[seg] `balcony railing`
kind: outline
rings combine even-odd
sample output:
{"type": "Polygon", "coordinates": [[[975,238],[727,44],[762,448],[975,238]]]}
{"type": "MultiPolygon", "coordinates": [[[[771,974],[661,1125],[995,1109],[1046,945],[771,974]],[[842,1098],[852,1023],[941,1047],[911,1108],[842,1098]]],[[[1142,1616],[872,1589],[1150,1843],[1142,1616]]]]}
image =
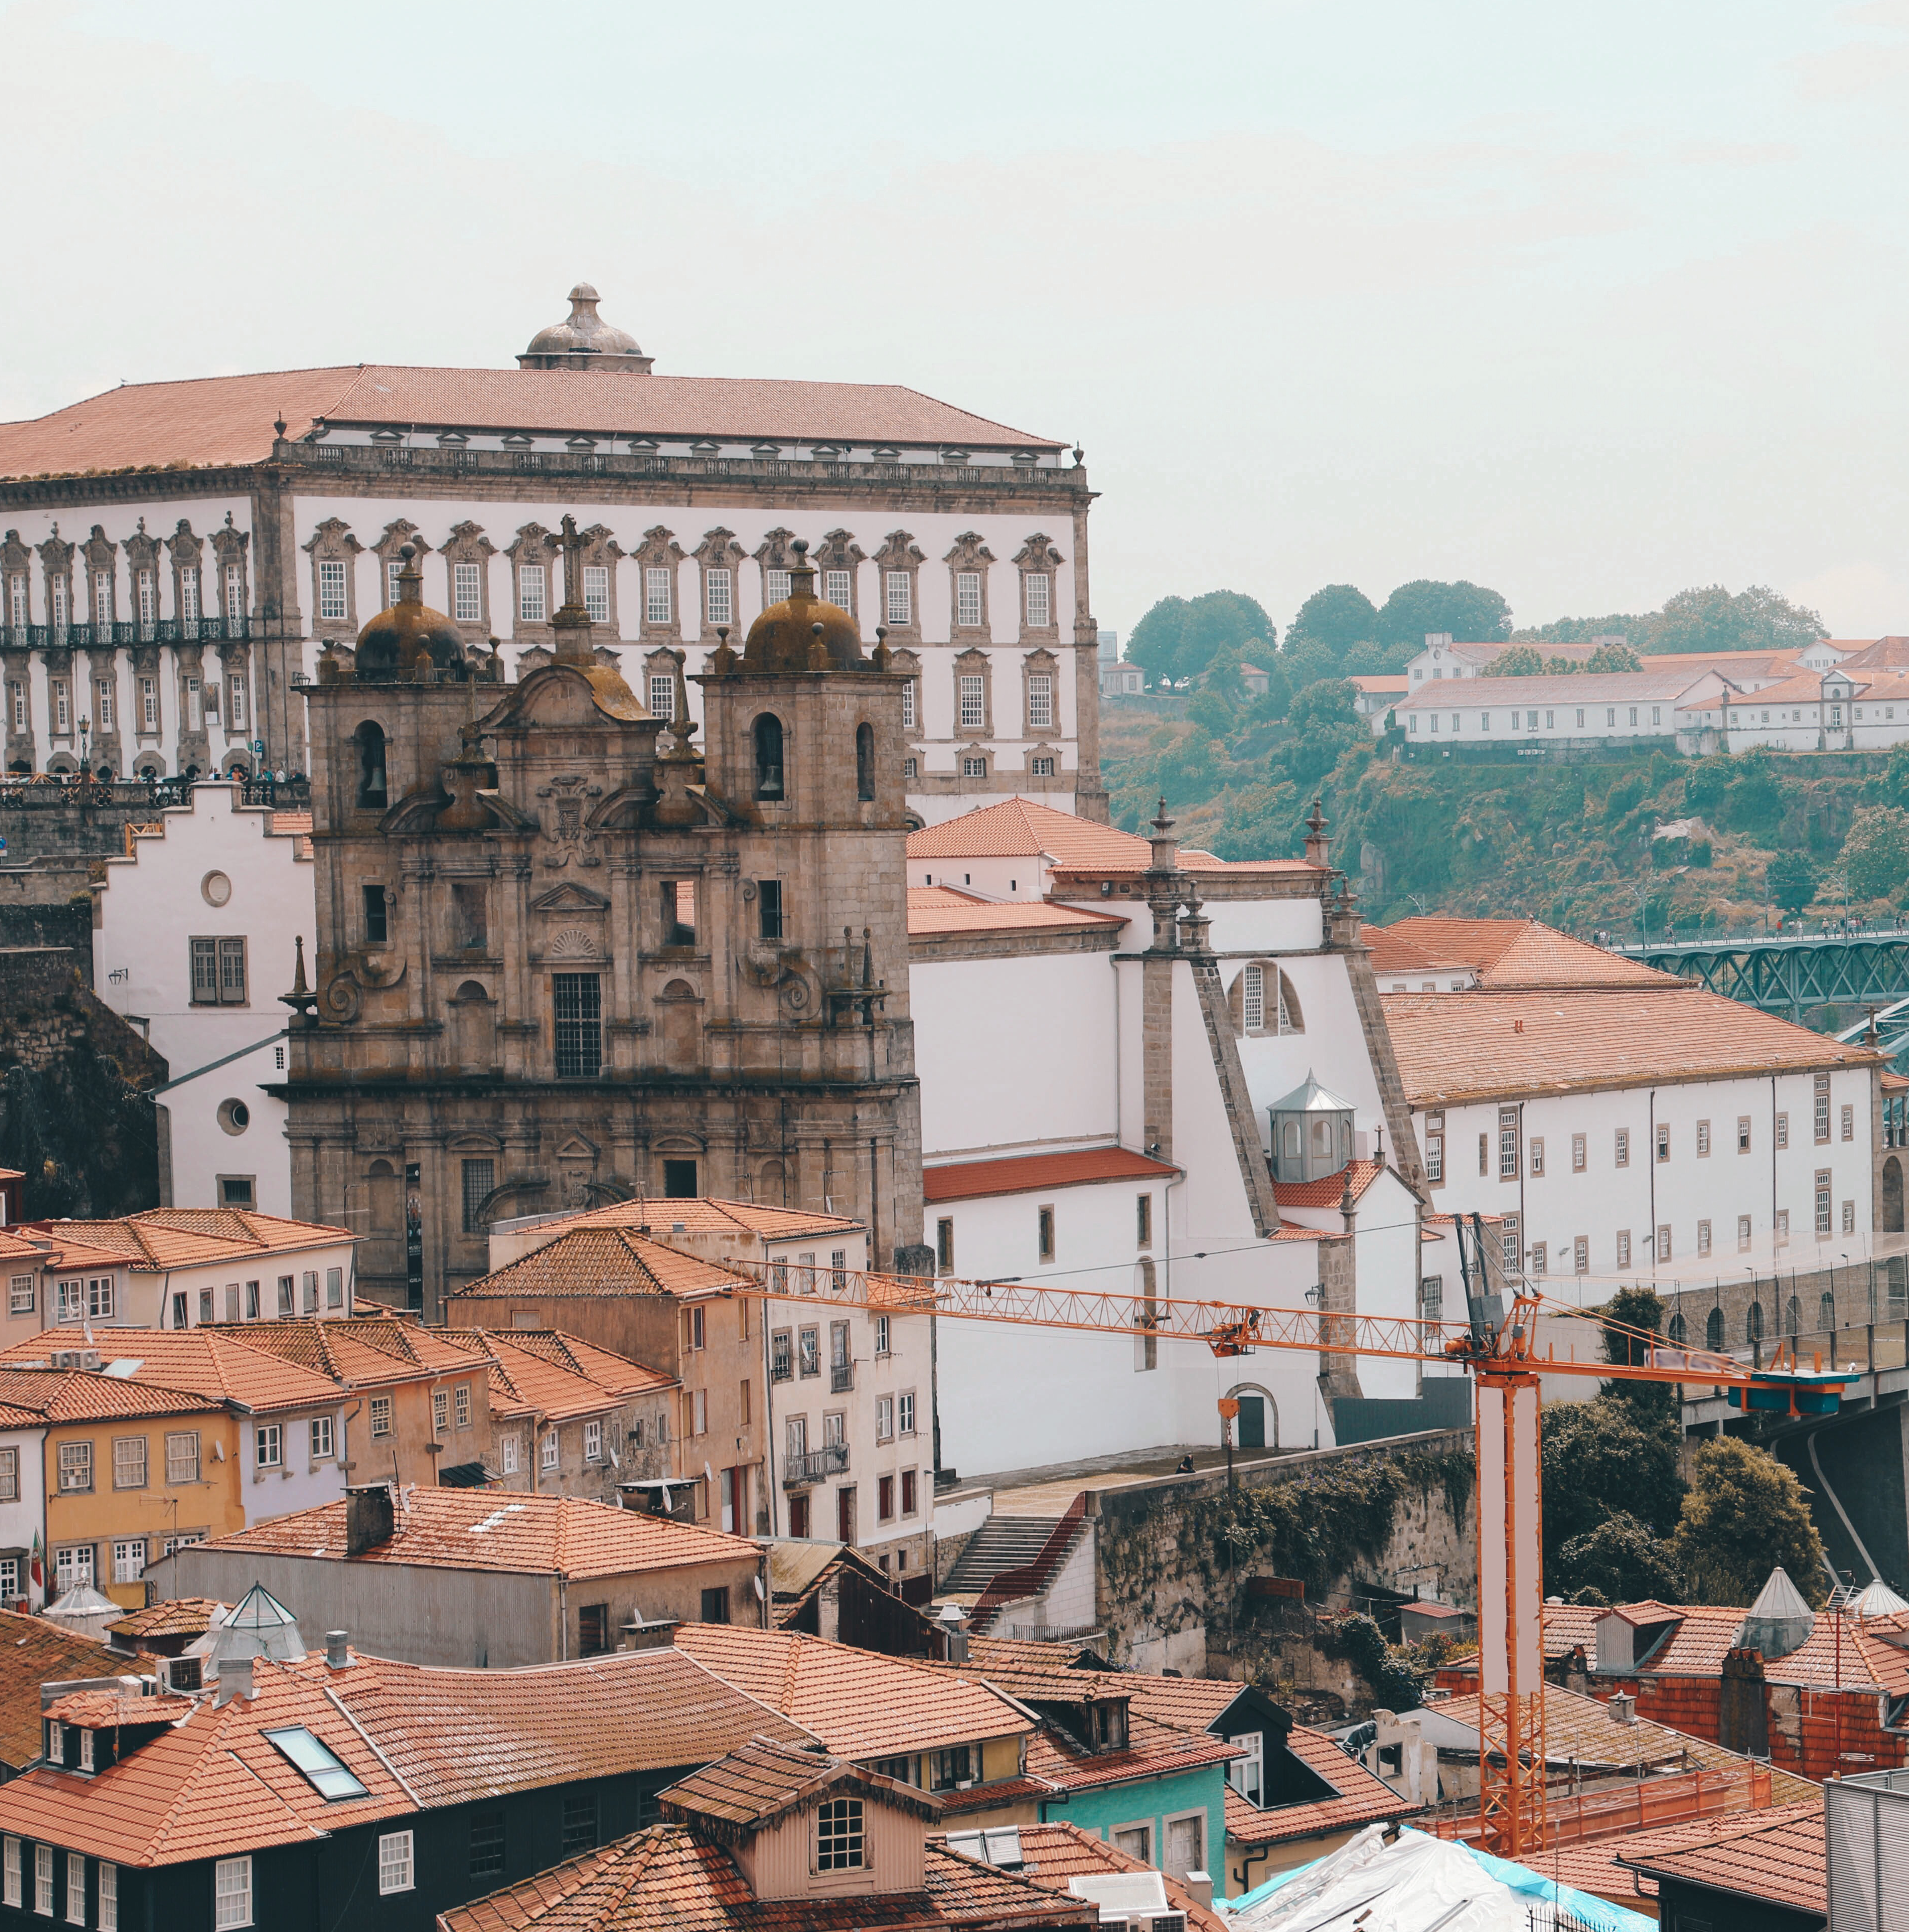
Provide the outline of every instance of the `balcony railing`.
{"type": "Polygon", "coordinates": [[[782,1475],[783,1486],[791,1489],[812,1486],[832,1476],[846,1473],[849,1466],[849,1450],[847,1443],[829,1444],[800,1456],[787,1459],[782,1475]]]}
{"type": "Polygon", "coordinates": [[[851,1390],[853,1386],[853,1370],[852,1363],[841,1362],[832,1364],[830,1374],[832,1393],[842,1393],[851,1390]]]}
{"type": "Polygon", "coordinates": [[[103,623],[72,623],[63,626],[42,624],[0,626],[0,650],[66,649],[91,650],[134,647],[145,644],[183,644],[247,640],[253,634],[253,621],[249,616],[212,617],[103,623]]]}

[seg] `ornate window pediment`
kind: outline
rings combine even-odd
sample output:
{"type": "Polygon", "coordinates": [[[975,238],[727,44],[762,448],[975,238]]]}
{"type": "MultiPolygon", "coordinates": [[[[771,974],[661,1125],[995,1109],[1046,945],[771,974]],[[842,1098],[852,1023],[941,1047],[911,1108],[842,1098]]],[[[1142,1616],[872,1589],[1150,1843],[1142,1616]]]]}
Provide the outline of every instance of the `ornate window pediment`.
{"type": "Polygon", "coordinates": [[[1044,532],[1029,535],[1014,560],[1020,578],[1019,628],[1022,638],[1058,638],[1059,621],[1057,572],[1065,560],[1044,532]]]}
{"type": "Polygon", "coordinates": [[[817,572],[817,591],[822,599],[847,611],[859,621],[859,565],[866,560],[866,554],[847,530],[839,529],[829,531],[810,554],[817,572]]]}
{"type": "Polygon", "coordinates": [[[720,627],[733,631],[739,627],[739,567],[746,557],[733,531],[720,526],[707,532],[694,554],[699,566],[701,586],[700,628],[704,634],[720,627]]]}
{"type": "Polygon", "coordinates": [[[927,557],[907,531],[891,532],[874,555],[880,569],[881,594],[877,622],[889,631],[918,640],[921,634],[919,572],[927,557]]]}
{"type": "Polygon", "coordinates": [[[529,909],[535,914],[602,916],[608,913],[611,902],[607,897],[574,882],[568,880],[549,889],[532,899],[529,909]]]}
{"type": "Polygon", "coordinates": [[[555,562],[560,548],[555,535],[534,520],[520,527],[512,543],[503,550],[511,566],[514,585],[513,632],[540,632],[548,626],[562,592],[556,578],[555,562]]]}
{"type": "Polygon", "coordinates": [[[990,628],[988,602],[989,568],[996,560],[978,532],[970,530],[959,536],[944,559],[950,573],[950,636],[955,639],[987,635],[990,628]]]}

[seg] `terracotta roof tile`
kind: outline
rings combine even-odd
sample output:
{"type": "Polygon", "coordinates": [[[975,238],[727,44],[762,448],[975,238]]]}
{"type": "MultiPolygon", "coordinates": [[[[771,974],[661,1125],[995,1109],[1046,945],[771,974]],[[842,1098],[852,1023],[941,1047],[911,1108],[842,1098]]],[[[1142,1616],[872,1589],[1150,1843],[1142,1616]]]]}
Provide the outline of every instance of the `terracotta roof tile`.
{"type": "MultiPolygon", "coordinates": [[[[1482,986],[1500,991],[1542,986],[1630,985],[1668,988],[1677,983],[1674,976],[1572,937],[1535,920],[1502,920],[1413,917],[1398,921],[1390,928],[1362,928],[1362,937],[1374,944],[1382,935],[1388,945],[1412,948],[1427,960],[1463,964],[1476,974],[1482,986]]],[[[1374,954],[1374,970],[1410,970],[1381,968],[1374,954]]]]}
{"type": "MultiPolygon", "coordinates": [[[[1080,1826],[1063,1822],[1020,1825],[1017,1829],[1023,1862],[1018,1875],[1053,1891],[1065,1893],[1069,1878],[1155,1869],[1080,1826]]],[[[1223,1932],[1226,1922],[1218,1913],[1203,1906],[1170,1874],[1161,1874],[1171,1906],[1187,1915],[1189,1926],[1200,1928],[1200,1932],[1223,1932]]]]}
{"type": "Polygon", "coordinates": [[[718,1292],[738,1282],[736,1271],[693,1256],[625,1226],[564,1224],[542,1246],[454,1291],[454,1302],[538,1297],[590,1298],[650,1294],[697,1294],[718,1292]]]}
{"type": "Polygon", "coordinates": [[[111,1220],[29,1222],[21,1224],[22,1230],[61,1244],[76,1241],[121,1258],[136,1269],[156,1270],[295,1252],[356,1241],[350,1231],[322,1224],[310,1224],[235,1209],[153,1209],[111,1220]]]}
{"type": "Polygon", "coordinates": [[[318,417],[339,424],[582,432],[605,436],[688,436],[1057,449],[1059,444],[979,417],[901,386],[604,374],[592,376],[588,392],[570,371],[453,368],[372,364],[123,386],[37,419],[0,425],[0,475],[24,476],[178,464],[219,465],[262,462],[271,454],[274,416],[282,414],[295,440],[318,417]]]}
{"type": "Polygon", "coordinates": [[[1014,798],[911,832],[907,843],[909,859],[1047,856],[1061,869],[1144,870],[1150,860],[1151,846],[1144,838],[1032,801],[1014,798]]]}
{"type": "MultiPolygon", "coordinates": [[[[247,1410],[263,1412],[335,1402],[340,1391],[333,1380],[237,1337],[229,1330],[199,1328],[181,1330],[115,1328],[94,1331],[104,1372],[143,1385],[184,1390],[209,1398],[232,1401],[247,1410]]],[[[44,1331],[0,1353],[0,1366],[44,1359],[52,1331],[44,1331]]]]}
{"type": "Polygon", "coordinates": [[[144,1696],[137,1690],[73,1691],[43,1708],[42,1715],[81,1729],[97,1730],[145,1724],[172,1724],[190,1714],[195,1707],[193,1699],[181,1696],[144,1696]]]}
{"type": "Polygon", "coordinates": [[[757,1736],[703,1766],[657,1794],[666,1815],[691,1822],[706,1818],[724,1825],[757,1825],[781,1815],[831,1787],[843,1785],[888,1795],[892,1802],[931,1817],[941,1810],[940,1800],[928,1792],[863,1769],[844,1759],[821,1754],[766,1736],[757,1736]]]}
{"type": "Polygon", "coordinates": [[[0,1366],[0,1402],[38,1414],[48,1422],[64,1423],[135,1416],[159,1416],[216,1412],[223,1406],[222,1399],[88,1371],[42,1370],[19,1366],[0,1366]]]}
{"type": "Polygon", "coordinates": [[[925,1750],[1029,1731],[1030,1722],[972,1673],[929,1672],[895,1659],[798,1634],[726,1625],[685,1624],[677,1633],[677,1646],[724,1680],[814,1733],[830,1751],[857,1760],[925,1750]]]}
{"type": "Polygon", "coordinates": [[[1054,1724],[1044,1724],[1028,1738],[1026,1770],[1062,1790],[1074,1792],[1152,1779],[1203,1766],[1226,1764],[1240,1755],[1242,1748],[1200,1732],[1158,1724],[1136,1710],[1129,1710],[1128,1748],[1089,1752],[1054,1724]]]}
{"type": "Polygon", "coordinates": [[[202,1635],[212,1626],[214,1615],[228,1607],[215,1599],[188,1596],[164,1601],[132,1612],[107,1626],[108,1632],[128,1648],[154,1638],[202,1635]]]}
{"type": "Polygon", "coordinates": [[[1521,1862],[1555,1882],[1619,1902],[1632,1903],[1656,1896],[1656,1886],[1631,1868],[1665,1855],[1706,1844],[1740,1832],[1758,1832],[1821,1813],[1821,1797],[1813,1791],[1809,1797],[1798,1802],[1728,1816],[1716,1815],[1643,1830],[1631,1827],[1608,1838],[1587,1842],[1557,1845],[1525,1855],[1521,1862]]]}
{"type": "Polygon", "coordinates": [[[1386,1169],[1386,1163],[1374,1160],[1354,1160],[1335,1174],[1310,1182],[1275,1183],[1275,1198],[1279,1206],[1337,1209],[1344,1197],[1349,1175],[1353,1198],[1356,1203],[1386,1169]]]}
{"type": "Polygon", "coordinates": [[[1749,1813],[1731,1820],[1704,1844],[1680,1849],[1653,1850],[1637,1854],[1620,1845],[1623,1862],[1659,1880],[1668,1877],[1742,1898],[1772,1902],[1800,1912],[1823,1914],[1827,1911],[1824,1815],[1820,1804],[1785,1807],[1781,1813],[1749,1813]]]}
{"type": "Polygon", "coordinates": [[[757,1546],[745,1538],[579,1498],[418,1486],[403,1491],[391,1540],[349,1559],[345,1556],[346,1502],[342,1499],[271,1520],[197,1546],[208,1550],[325,1558],[335,1561],[423,1566],[454,1570],[507,1571],[580,1578],[619,1575],[683,1565],[757,1558],[757,1546]]]}
{"type": "Polygon", "coordinates": [[[40,1755],[42,1744],[40,1688],[44,1682],[120,1675],[128,1661],[94,1641],[74,1635],[46,1619],[0,1610],[0,1763],[16,1771],[40,1755]]]}
{"type": "Polygon", "coordinates": [[[447,1331],[448,1337],[467,1342],[474,1362],[487,1361],[492,1373],[492,1414],[507,1418],[536,1413],[557,1423],[602,1414],[634,1395],[660,1392],[679,1386],[678,1381],[602,1351],[591,1351],[598,1373],[592,1374],[559,1337],[533,1334],[501,1334],[475,1328],[447,1331]]]}
{"type": "Polygon", "coordinates": [[[1405,1094],[1413,1106],[1449,1105],[1503,1096],[1614,1088],[1679,1078],[1698,1079],[1873,1065],[1878,1056],[1695,987],[1501,992],[1479,990],[1446,994],[1383,994],[1383,1004],[1405,1094]]]}
{"type": "Polygon", "coordinates": [[[1668,670],[1643,670],[1637,672],[1545,674],[1527,676],[1472,676],[1458,680],[1422,682],[1397,708],[1414,711],[1521,706],[1531,704],[1659,700],[1675,700],[1693,688],[1710,666],[1680,666],[1668,670]]]}
{"type": "Polygon", "coordinates": [[[713,1197],[680,1198],[637,1196],[542,1223],[538,1232],[546,1234],[580,1228],[627,1228],[639,1234],[650,1233],[664,1242],[677,1228],[690,1233],[724,1233],[781,1240],[857,1228],[860,1225],[850,1217],[713,1197]]]}
{"type": "Polygon", "coordinates": [[[1041,901],[993,902],[955,888],[937,885],[907,889],[908,930],[912,938],[966,932],[1050,931],[1103,931],[1125,926],[1126,917],[1086,908],[1056,905],[1041,901]]]}
{"type": "Polygon", "coordinates": [[[1111,1147],[934,1166],[922,1170],[924,1200],[934,1203],[1120,1180],[1171,1178],[1179,1169],[1125,1148],[1111,1147]]]}

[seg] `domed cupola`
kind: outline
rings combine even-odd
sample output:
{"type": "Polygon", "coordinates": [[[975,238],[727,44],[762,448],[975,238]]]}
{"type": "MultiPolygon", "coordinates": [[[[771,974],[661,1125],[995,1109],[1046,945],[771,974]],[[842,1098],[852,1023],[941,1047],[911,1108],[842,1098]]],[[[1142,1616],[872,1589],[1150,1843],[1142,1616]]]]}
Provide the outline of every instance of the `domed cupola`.
{"type": "Polygon", "coordinates": [[[766,608],[751,626],[745,640],[741,668],[744,674],[776,675],[811,671],[881,669],[864,658],[857,624],[849,612],[815,597],[816,568],[808,561],[807,541],[798,538],[790,544],[796,557],[790,570],[791,586],[789,597],[766,608]]]}
{"type": "Polygon", "coordinates": [[[413,544],[401,545],[397,600],[363,626],[356,640],[354,673],[360,680],[413,678],[420,664],[439,670],[469,672],[461,632],[447,616],[421,603],[421,578],[413,544]]]}
{"type": "Polygon", "coordinates": [[[568,293],[571,310],[567,320],[539,331],[517,360],[521,368],[529,369],[561,369],[649,374],[654,359],[644,356],[634,337],[604,321],[598,314],[598,292],[587,282],[578,282],[568,293]]]}

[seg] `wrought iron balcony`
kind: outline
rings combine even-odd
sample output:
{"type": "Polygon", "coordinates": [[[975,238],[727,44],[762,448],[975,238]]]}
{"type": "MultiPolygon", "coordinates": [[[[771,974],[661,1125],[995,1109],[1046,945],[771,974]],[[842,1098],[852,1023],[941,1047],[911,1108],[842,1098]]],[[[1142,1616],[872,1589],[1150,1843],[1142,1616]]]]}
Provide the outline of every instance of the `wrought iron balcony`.
{"type": "Polygon", "coordinates": [[[184,644],[247,640],[253,634],[253,622],[249,616],[210,617],[133,622],[0,626],[0,649],[23,650],[59,649],[91,650],[133,647],[144,644],[184,644]]]}
{"type": "Polygon", "coordinates": [[[853,1386],[853,1370],[852,1362],[833,1363],[831,1366],[831,1388],[832,1393],[842,1393],[851,1390],[853,1386]]]}
{"type": "Polygon", "coordinates": [[[782,1476],[783,1486],[787,1489],[811,1487],[833,1475],[847,1473],[849,1466],[849,1448],[846,1442],[832,1444],[785,1460],[782,1476]]]}

